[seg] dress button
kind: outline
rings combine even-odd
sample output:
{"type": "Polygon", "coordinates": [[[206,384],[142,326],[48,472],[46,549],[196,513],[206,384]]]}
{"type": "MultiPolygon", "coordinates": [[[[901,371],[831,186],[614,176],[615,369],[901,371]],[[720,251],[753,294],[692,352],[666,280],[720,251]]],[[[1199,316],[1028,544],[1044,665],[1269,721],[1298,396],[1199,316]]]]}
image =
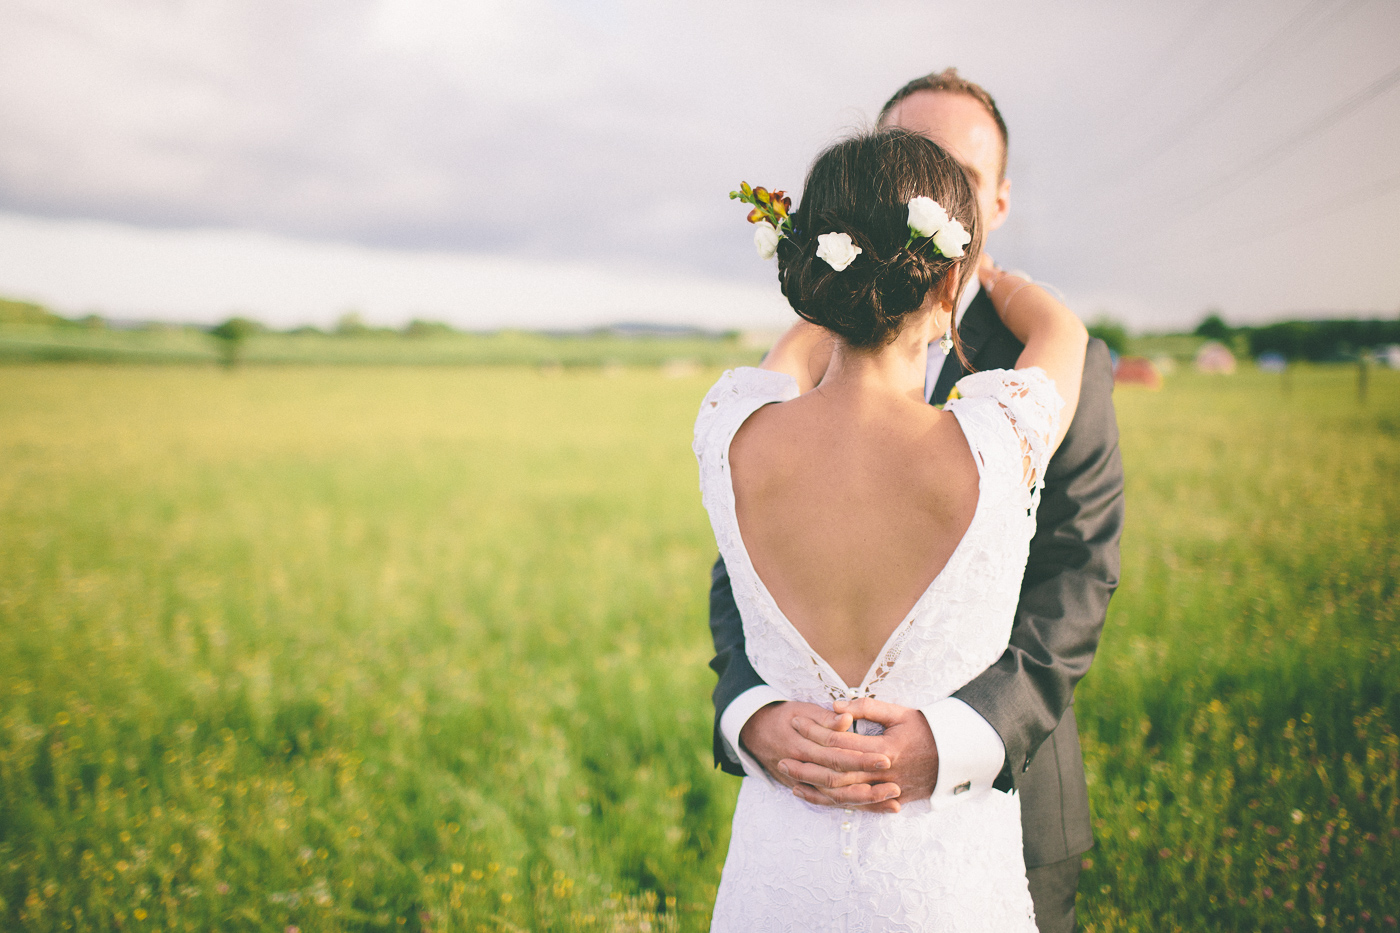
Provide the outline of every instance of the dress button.
{"type": "Polygon", "coordinates": [[[853,810],[848,808],[844,808],[842,812],[848,816],[853,814],[853,810]]]}
{"type": "Polygon", "coordinates": [[[851,827],[851,823],[849,821],[841,823],[841,829],[844,831],[850,831],[851,827]]]}
{"type": "Polygon", "coordinates": [[[849,859],[852,855],[852,850],[850,847],[842,848],[842,856],[849,859]]]}

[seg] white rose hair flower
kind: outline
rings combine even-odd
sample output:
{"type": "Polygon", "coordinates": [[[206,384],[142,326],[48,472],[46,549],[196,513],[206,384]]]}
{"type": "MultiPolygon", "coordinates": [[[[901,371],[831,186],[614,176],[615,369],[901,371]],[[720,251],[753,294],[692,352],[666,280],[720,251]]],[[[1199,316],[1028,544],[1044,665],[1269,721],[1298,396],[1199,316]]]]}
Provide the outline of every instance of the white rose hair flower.
{"type": "MultiPolygon", "coordinates": [[[[755,225],[754,243],[760,259],[769,260],[775,256],[779,240],[794,233],[790,217],[791,201],[782,190],[771,191],[742,182],[739,190],[730,192],[730,197],[753,206],[747,219],[755,225]]],[[[950,217],[945,208],[931,197],[917,196],[909,200],[907,222],[909,236],[904,246],[909,247],[916,238],[932,238],[935,249],[946,258],[955,259],[965,255],[965,248],[972,236],[959,221],[950,217]]],[[[846,233],[832,232],[818,235],[817,256],[825,261],[836,271],[843,271],[863,252],[846,233]]]]}
{"type": "Polygon", "coordinates": [[[934,236],[943,227],[949,223],[949,216],[944,208],[933,199],[926,196],[916,196],[908,203],[908,227],[916,235],[922,237],[934,236]]]}
{"type": "Polygon", "coordinates": [[[951,218],[943,207],[934,200],[926,196],[916,196],[908,202],[908,226],[910,234],[905,244],[906,249],[916,238],[931,237],[938,252],[948,259],[961,258],[965,252],[964,247],[971,241],[971,235],[958,220],[951,218]]]}
{"type": "Polygon", "coordinates": [[[960,222],[951,218],[947,223],[940,228],[933,236],[933,241],[935,246],[941,254],[948,258],[958,258],[964,256],[964,247],[971,241],[971,235],[960,222]]]}
{"type": "Polygon", "coordinates": [[[781,236],[775,227],[766,222],[760,222],[755,226],[754,239],[755,246],[761,259],[770,261],[774,256],[781,236]]]}
{"type": "Polygon", "coordinates": [[[851,237],[843,232],[832,232],[818,235],[817,257],[823,259],[837,272],[844,271],[863,250],[854,244],[851,237]]]}

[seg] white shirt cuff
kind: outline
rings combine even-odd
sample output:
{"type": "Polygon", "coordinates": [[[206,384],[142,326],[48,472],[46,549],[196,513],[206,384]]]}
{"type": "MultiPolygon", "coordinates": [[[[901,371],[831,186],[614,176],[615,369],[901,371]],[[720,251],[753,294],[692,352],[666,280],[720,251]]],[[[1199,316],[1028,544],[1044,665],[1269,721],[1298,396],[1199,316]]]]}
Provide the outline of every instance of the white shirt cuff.
{"type": "Polygon", "coordinates": [[[939,774],[930,802],[936,810],[962,798],[976,796],[981,792],[989,791],[1003,767],[1006,754],[1004,743],[990,723],[965,702],[950,696],[922,710],[934,735],[939,757],[939,774]]]}
{"type": "Polygon", "coordinates": [[[762,684],[751,688],[734,699],[721,715],[720,730],[725,742],[725,750],[731,760],[740,763],[747,775],[771,779],[764,769],[741,746],[740,735],[745,724],[760,708],[776,702],[786,702],[787,698],[770,686],[762,684]]]}

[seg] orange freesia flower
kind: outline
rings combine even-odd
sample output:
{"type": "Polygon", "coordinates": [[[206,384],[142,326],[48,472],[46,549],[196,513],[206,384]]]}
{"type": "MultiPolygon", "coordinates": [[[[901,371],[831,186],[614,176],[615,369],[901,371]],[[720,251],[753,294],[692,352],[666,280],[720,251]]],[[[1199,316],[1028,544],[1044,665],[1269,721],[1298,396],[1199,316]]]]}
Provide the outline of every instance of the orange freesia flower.
{"type": "MultiPolygon", "coordinates": [[[[752,224],[769,224],[778,238],[792,233],[792,225],[790,220],[791,200],[782,190],[770,191],[763,187],[752,187],[746,182],[741,182],[740,189],[729,193],[730,199],[737,199],[752,206],[752,210],[747,214],[747,220],[752,224]]],[[[761,235],[760,254],[765,258],[771,258],[769,237],[761,235]]]]}

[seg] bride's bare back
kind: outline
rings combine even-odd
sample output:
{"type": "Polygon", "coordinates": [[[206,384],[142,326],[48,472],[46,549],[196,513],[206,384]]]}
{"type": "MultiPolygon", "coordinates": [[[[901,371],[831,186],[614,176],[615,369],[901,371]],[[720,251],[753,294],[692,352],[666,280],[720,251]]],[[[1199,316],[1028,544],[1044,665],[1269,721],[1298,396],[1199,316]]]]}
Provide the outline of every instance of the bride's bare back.
{"type": "Polygon", "coordinates": [[[860,685],[884,644],[951,557],[974,517],[978,495],[978,469],[955,417],[908,397],[839,397],[816,390],[791,401],[762,407],[740,428],[730,448],[731,474],[741,535],[755,569],[784,614],[819,655],[852,687],[860,685]]]}

